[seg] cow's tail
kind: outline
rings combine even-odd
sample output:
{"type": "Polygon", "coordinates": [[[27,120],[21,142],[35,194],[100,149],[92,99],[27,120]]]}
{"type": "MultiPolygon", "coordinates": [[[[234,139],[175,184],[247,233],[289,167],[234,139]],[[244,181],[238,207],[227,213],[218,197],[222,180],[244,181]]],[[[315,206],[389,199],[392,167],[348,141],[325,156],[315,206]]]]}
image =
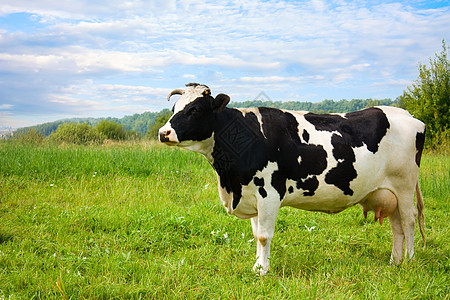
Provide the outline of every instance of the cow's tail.
{"type": "Polygon", "coordinates": [[[419,184],[419,182],[417,179],[416,188],[416,205],[418,212],[418,220],[419,228],[424,246],[422,247],[425,248],[426,246],[426,242],[424,232],[425,228],[424,221],[424,216],[423,212],[424,206],[423,198],[421,192],[419,184]]]}

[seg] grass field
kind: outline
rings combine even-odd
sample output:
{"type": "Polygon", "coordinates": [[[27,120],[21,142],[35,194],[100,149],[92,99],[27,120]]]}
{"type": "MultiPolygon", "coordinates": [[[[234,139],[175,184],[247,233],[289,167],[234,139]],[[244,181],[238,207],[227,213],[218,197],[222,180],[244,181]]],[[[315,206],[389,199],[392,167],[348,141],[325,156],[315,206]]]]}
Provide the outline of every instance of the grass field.
{"type": "Polygon", "coordinates": [[[30,146],[1,142],[0,147],[0,299],[224,299],[450,299],[450,228],[449,223],[450,157],[429,154],[424,156],[420,178],[425,207],[427,248],[423,249],[420,235],[416,229],[416,259],[398,266],[390,266],[389,260],[392,243],[388,220],[381,226],[370,218],[365,221],[360,207],[354,207],[334,216],[286,208],[280,211],[272,246],[271,270],[267,276],[259,277],[252,272],[256,248],[249,221],[227,215],[218,197],[215,174],[205,159],[195,153],[143,143],[103,147],[80,147],[30,146]]]}

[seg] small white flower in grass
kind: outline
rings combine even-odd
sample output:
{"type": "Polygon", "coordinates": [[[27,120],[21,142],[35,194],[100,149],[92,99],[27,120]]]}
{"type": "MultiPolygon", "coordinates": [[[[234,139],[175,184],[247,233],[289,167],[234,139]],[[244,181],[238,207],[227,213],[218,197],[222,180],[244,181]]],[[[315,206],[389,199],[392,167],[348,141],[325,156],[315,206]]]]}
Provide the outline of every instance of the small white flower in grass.
{"type": "Polygon", "coordinates": [[[208,188],[209,184],[210,183],[207,184],[204,186],[205,190],[208,188]]]}
{"type": "Polygon", "coordinates": [[[309,227],[306,225],[304,225],[305,227],[308,231],[309,232],[310,232],[316,228],[316,226],[309,227]]]}
{"type": "Polygon", "coordinates": [[[185,258],[183,258],[179,261],[178,262],[178,266],[183,266],[185,263],[185,258]]]}
{"type": "Polygon", "coordinates": [[[223,236],[225,243],[229,244],[230,242],[230,238],[228,238],[228,233],[224,233],[226,234],[223,234],[223,236]]]}

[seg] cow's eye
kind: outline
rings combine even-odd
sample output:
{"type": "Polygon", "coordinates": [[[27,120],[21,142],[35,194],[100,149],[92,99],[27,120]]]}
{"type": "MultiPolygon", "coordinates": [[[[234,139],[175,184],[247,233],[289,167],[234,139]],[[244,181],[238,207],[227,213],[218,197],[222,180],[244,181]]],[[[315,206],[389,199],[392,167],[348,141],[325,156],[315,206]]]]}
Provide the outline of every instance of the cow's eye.
{"type": "Polygon", "coordinates": [[[188,112],[189,115],[196,114],[200,111],[195,107],[193,107],[189,109],[188,112]]]}

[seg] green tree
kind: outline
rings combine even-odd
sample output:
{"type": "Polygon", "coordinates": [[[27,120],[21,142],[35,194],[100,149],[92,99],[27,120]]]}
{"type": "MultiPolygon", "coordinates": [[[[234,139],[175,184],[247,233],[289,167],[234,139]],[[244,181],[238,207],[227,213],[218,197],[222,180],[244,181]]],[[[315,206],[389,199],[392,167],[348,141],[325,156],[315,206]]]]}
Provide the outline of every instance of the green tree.
{"type": "Polygon", "coordinates": [[[436,53],[434,59],[430,59],[430,67],[419,63],[419,75],[415,82],[404,91],[402,96],[400,96],[399,106],[406,109],[417,118],[423,121],[427,125],[426,134],[426,145],[434,148],[438,146],[444,144],[448,146],[450,135],[450,83],[449,79],[450,75],[450,64],[448,58],[448,47],[443,39],[442,44],[443,49],[440,53],[436,53]]]}
{"type": "Polygon", "coordinates": [[[127,135],[127,132],[123,129],[123,125],[113,121],[103,119],[95,126],[96,130],[100,133],[106,138],[112,140],[122,140],[126,139],[127,135]]]}

